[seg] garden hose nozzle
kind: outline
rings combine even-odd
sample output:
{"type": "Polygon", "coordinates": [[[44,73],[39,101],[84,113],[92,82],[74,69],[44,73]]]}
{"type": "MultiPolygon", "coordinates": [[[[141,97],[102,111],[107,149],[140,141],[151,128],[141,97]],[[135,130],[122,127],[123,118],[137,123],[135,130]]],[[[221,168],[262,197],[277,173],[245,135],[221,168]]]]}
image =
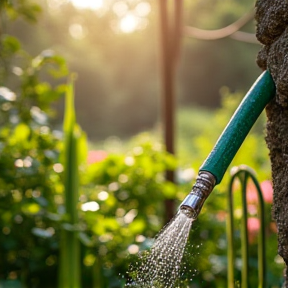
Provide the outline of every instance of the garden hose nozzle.
{"type": "Polygon", "coordinates": [[[275,95],[276,91],[275,85],[269,71],[264,71],[257,80],[245,96],[226,127],[216,143],[213,149],[200,168],[199,174],[190,194],[185,199],[180,206],[181,212],[185,213],[188,217],[196,219],[206,199],[214,188],[214,186],[220,183],[227,169],[235,155],[245,139],[250,130],[267,104],[272,100],[275,95]]]}
{"type": "Polygon", "coordinates": [[[216,181],[215,177],[210,173],[205,171],[201,172],[201,170],[192,189],[189,195],[185,198],[180,207],[181,212],[184,213],[190,218],[196,219],[198,216],[200,212],[205,201],[212,191],[215,185],[216,181]]]}

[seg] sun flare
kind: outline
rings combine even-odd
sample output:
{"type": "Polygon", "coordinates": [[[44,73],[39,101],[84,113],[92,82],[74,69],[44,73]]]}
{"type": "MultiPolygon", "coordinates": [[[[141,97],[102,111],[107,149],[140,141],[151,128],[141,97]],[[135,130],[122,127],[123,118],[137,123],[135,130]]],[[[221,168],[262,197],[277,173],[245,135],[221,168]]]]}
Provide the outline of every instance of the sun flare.
{"type": "Polygon", "coordinates": [[[103,4],[103,0],[70,0],[70,1],[76,8],[81,9],[89,9],[96,10],[102,8],[103,4]]]}
{"type": "MultiPolygon", "coordinates": [[[[132,33],[138,30],[142,30],[146,28],[149,22],[147,18],[151,11],[151,6],[148,2],[144,1],[138,1],[133,5],[129,5],[128,1],[119,0],[115,0],[107,4],[107,1],[103,0],[61,0],[64,1],[70,1],[75,8],[80,9],[88,9],[93,10],[98,12],[111,9],[114,14],[116,19],[111,22],[111,27],[118,33],[132,33]]],[[[84,37],[80,26],[73,25],[69,31],[73,38],[79,39],[84,37]]],[[[51,1],[60,1],[58,0],[48,0],[51,1]]]]}
{"type": "Polygon", "coordinates": [[[131,33],[135,31],[137,27],[138,21],[137,21],[138,19],[134,16],[136,15],[131,14],[127,14],[126,16],[121,19],[120,26],[121,31],[125,33],[131,33]]]}

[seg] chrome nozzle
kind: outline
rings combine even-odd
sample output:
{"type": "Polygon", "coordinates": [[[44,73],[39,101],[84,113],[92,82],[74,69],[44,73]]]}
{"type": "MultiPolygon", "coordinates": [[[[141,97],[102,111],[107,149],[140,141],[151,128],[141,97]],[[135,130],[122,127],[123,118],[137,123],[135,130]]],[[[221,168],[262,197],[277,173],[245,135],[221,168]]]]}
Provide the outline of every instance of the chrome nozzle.
{"type": "Polygon", "coordinates": [[[196,219],[197,218],[206,199],[203,198],[205,197],[200,197],[192,193],[185,198],[180,207],[181,212],[185,214],[190,218],[196,219]]]}
{"type": "Polygon", "coordinates": [[[201,171],[198,176],[194,185],[190,193],[184,200],[181,204],[180,207],[180,211],[185,214],[190,218],[196,219],[198,216],[200,212],[205,201],[212,191],[216,183],[216,180],[214,176],[210,173],[205,171],[201,171]]]}

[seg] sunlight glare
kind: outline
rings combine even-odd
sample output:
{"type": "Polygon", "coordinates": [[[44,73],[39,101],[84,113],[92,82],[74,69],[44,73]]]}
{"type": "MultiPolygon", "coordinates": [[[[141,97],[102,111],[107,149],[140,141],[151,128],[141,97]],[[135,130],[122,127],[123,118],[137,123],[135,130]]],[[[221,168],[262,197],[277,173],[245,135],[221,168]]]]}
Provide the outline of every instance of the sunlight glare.
{"type": "Polygon", "coordinates": [[[86,32],[81,24],[77,23],[75,23],[69,26],[69,32],[71,36],[75,39],[80,40],[84,38],[85,38],[86,34],[86,32]]]}
{"type": "Polygon", "coordinates": [[[59,13],[61,9],[61,6],[65,4],[69,0],[47,0],[48,8],[49,13],[59,13]]]}
{"type": "Polygon", "coordinates": [[[123,1],[119,1],[115,3],[112,8],[113,11],[117,16],[122,17],[127,13],[128,9],[128,4],[123,1]]]}
{"type": "Polygon", "coordinates": [[[70,0],[70,1],[76,8],[81,9],[89,9],[96,10],[102,8],[103,4],[103,0],[70,0]]]}
{"type": "Polygon", "coordinates": [[[138,22],[138,20],[136,16],[130,13],[121,19],[120,26],[121,31],[125,33],[130,33],[134,32],[137,28],[138,22]]]}
{"type": "Polygon", "coordinates": [[[149,16],[148,15],[151,11],[151,7],[149,3],[147,2],[141,2],[135,7],[135,11],[138,16],[143,17],[149,16]]]}
{"type": "Polygon", "coordinates": [[[99,204],[97,202],[93,201],[89,202],[87,202],[81,205],[81,210],[85,212],[90,211],[94,212],[99,210],[100,208],[99,204]]]}

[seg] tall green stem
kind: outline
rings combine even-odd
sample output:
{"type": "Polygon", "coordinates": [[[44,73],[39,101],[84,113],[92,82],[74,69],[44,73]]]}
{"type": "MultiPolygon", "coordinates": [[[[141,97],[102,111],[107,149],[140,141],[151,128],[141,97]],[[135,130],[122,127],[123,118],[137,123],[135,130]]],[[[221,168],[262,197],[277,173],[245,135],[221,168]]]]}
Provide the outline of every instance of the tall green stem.
{"type": "Polygon", "coordinates": [[[60,252],[59,287],[60,288],[80,288],[80,244],[78,238],[78,233],[75,229],[75,227],[78,222],[78,215],[77,206],[79,195],[78,196],[79,179],[77,146],[78,138],[76,134],[76,121],[74,105],[74,95],[72,83],[69,83],[66,95],[66,102],[64,124],[63,128],[65,135],[64,160],[64,167],[65,207],[67,220],[71,227],[70,231],[63,228],[61,235],[60,252]]]}

